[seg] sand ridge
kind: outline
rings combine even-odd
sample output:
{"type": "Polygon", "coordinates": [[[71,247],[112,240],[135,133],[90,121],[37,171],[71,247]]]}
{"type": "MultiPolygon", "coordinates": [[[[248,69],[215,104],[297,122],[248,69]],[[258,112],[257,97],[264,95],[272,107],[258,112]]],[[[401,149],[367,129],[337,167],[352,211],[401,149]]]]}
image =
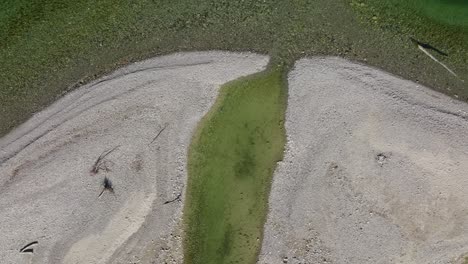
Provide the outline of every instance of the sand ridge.
{"type": "Polygon", "coordinates": [[[288,76],[289,94],[286,121],[287,143],[284,160],[280,162],[274,174],[262,249],[258,263],[266,264],[281,263],[452,263],[468,252],[468,153],[468,106],[447,96],[376,69],[335,57],[299,59],[288,76]]]}
{"type": "Polygon", "coordinates": [[[0,259],[5,263],[182,263],[181,238],[181,226],[182,202],[164,203],[175,198],[184,191],[186,178],[186,156],[192,133],[198,122],[209,109],[215,100],[220,86],[228,81],[263,70],[269,61],[267,56],[246,53],[212,52],[179,53],[152,59],[130,65],[70,93],[39,113],[0,140],[0,213],[2,237],[0,241],[0,259]],[[103,161],[101,170],[95,174],[91,173],[92,166],[102,152],[115,148],[103,161]],[[100,198],[104,176],[112,180],[114,192],[105,191],[100,198]],[[33,241],[38,241],[33,253],[20,253],[18,249],[33,241]],[[155,135],[164,128],[164,130],[155,141],[155,135]]]}

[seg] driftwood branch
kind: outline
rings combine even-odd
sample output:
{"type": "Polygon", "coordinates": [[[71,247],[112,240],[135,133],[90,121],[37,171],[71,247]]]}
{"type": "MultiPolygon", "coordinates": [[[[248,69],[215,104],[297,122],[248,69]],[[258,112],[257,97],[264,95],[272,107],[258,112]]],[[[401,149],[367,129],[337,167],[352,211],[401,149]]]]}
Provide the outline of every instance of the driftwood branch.
{"type": "Polygon", "coordinates": [[[109,171],[109,169],[106,165],[104,160],[106,156],[107,156],[119,147],[121,146],[117,146],[109,150],[102,152],[93,165],[91,171],[91,173],[96,174],[101,170],[109,171]]]}
{"type": "Polygon", "coordinates": [[[33,253],[34,249],[33,251],[33,248],[28,248],[31,246],[38,244],[38,241],[34,241],[30,243],[29,243],[20,249],[20,253],[33,253]]]}
{"type": "Polygon", "coordinates": [[[410,40],[415,44],[422,47],[422,48],[432,50],[443,56],[448,56],[448,54],[446,52],[442,51],[439,49],[427,43],[424,43],[412,37],[410,37],[410,40]]]}
{"type": "Polygon", "coordinates": [[[166,125],[161,129],[160,130],[150,143],[151,144],[160,136],[163,131],[167,128],[168,124],[164,124],[166,125]]]}
{"type": "Polygon", "coordinates": [[[181,197],[182,193],[179,193],[176,198],[173,199],[168,201],[165,201],[164,204],[168,204],[173,202],[178,201],[180,202],[181,201],[181,197]]]}
{"type": "Polygon", "coordinates": [[[464,82],[464,80],[460,78],[457,74],[446,65],[433,56],[428,50],[432,50],[442,55],[447,56],[447,54],[430,45],[426,43],[423,43],[411,37],[410,38],[410,39],[418,48],[420,50],[434,61],[443,67],[451,74],[457,78],[462,82],[464,82]]]}

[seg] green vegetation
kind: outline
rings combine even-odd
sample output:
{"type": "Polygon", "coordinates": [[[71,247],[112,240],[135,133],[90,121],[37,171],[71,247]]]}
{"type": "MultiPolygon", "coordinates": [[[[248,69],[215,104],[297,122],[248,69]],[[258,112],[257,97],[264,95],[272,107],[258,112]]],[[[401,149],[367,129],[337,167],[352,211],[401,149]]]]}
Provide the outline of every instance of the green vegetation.
{"type": "Polygon", "coordinates": [[[315,55],[337,55],[359,60],[450,93],[456,93],[463,99],[468,98],[466,87],[441,70],[440,66],[423,57],[408,40],[409,35],[447,51],[450,55],[442,61],[464,78],[468,79],[467,31],[453,26],[440,26],[434,21],[421,18],[403,4],[404,0],[336,0],[294,0],[290,1],[274,0],[257,1],[205,0],[184,1],[180,0],[157,0],[126,1],[104,0],[99,1],[83,0],[70,1],[48,0],[5,0],[0,2],[0,121],[0,136],[5,133],[69,89],[124,64],[144,58],[175,51],[216,49],[247,50],[270,54],[276,60],[291,63],[300,56],[315,55]],[[350,8],[353,2],[364,8],[350,8]],[[445,91],[444,87],[450,87],[452,91],[445,91]],[[367,20],[373,23],[360,23],[367,20]]]}
{"type": "Polygon", "coordinates": [[[189,155],[189,174],[188,191],[185,208],[186,226],[185,251],[185,262],[191,264],[255,263],[261,242],[262,231],[267,209],[267,202],[271,177],[276,163],[282,156],[284,141],[283,119],[285,107],[285,91],[281,69],[273,69],[229,84],[224,86],[216,104],[200,125],[198,133],[195,135],[189,155]]]}
{"type": "MultiPolygon", "coordinates": [[[[374,25],[381,33],[401,37],[407,37],[411,36],[423,42],[428,43],[447,52],[449,56],[445,58],[440,58],[458,68],[458,72],[466,77],[467,74],[464,66],[468,61],[468,18],[468,1],[463,4],[456,0],[446,1],[424,0],[409,1],[399,0],[384,1],[382,0],[363,0],[365,1],[352,0],[351,4],[358,13],[361,19],[374,25]]],[[[466,86],[462,87],[466,90],[466,86]]]]}
{"type": "Polygon", "coordinates": [[[449,77],[449,73],[440,66],[435,66],[435,62],[420,52],[408,42],[409,36],[445,52],[448,56],[433,55],[458,74],[462,80],[468,80],[468,70],[466,66],[468,62],[468,26],[467,22],[468,16],[458,14],[467,12],[468,8],[467,2],[455,0],[438,1],[434,0],[417,0],[413,1],[395,0],[348,0],[362,23],[377,32],[379,36],[376,42],[370,41],[374,44],[379,45],[385,50],[386,49],[402,60],[402,63],[392,62],[392,58],[386,63],[376,60],[372,60],[371,64],[384,68],[389,71],[410,79],[421,82],[442,92],[452,95],[464,101],[468,101],[468,87],[465,83],[453,77],[449,77]]]}

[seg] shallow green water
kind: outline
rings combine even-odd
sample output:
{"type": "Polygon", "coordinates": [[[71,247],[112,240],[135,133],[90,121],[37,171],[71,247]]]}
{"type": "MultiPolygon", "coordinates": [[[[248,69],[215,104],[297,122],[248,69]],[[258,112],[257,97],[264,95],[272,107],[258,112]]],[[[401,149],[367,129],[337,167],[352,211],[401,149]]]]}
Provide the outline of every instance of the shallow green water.
{"type": "Polygon", "coordinates": [[[421,21],[421,18],[425,18],[430,20],[430,24],[434,23],[443,26],[455,27],[463,29],[468,29],[468,0],[351,0],[351,2],[357,3],[361,3],[365,6],[369,5],[372,12],[379,13],[390,13],[394,16],[401,17],[405,20],[408,19],[413,20],[413,23],[419,23],[415,21],[421,21]],[[409,14],[409,18],[405,16],[409,14]]]}
{"type": "Polygon", "coordinates": [[[276,68],[232,82],[224,86],[216,104],[200,125],[190,149],[188,167],[189,175],[184,216],[186,227],[184,264],[255,264],[260,248],[263,227],[267,210],[267,202],[271,178],[277,161],[281,159],[285,140],[283,122],[285,107],[285,90],[283,78],[283,69],[276,68]]]}
{"type": "Polygon", "coordinates": [[[468,0],[418,0],[408,1],[404,0],[402,1],[398,0],[416,11],[420,12],[424,15],[441,23],[454,26],[468,27],[468,0]]]}

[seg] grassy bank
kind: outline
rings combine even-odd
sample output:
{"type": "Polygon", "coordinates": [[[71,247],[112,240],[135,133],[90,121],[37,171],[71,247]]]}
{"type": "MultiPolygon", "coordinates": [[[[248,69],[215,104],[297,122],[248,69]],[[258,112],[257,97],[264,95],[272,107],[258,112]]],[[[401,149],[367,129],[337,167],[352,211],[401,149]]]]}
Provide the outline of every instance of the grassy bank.
{"type": "MultiPolygon", "coordinates": [[[[377,40],[382,43],[375,43],[384,47],[396,45],[389,50],[400,49],[399,54],[394,54],[401,58],[402,62],[396,67],[391,66],[389,71],[410,79],[421,82],[440,91],[454,96],[468,102],[468,85],[459,80],[468,80],[468,70],[466,66],[468,62],[468,5],[467,1],[449,0],[442,1],[428,0],[416,0],[412,1],[396,0],[350,0],[349,2],[359,19],[364,25],[377,31],[380,36],[377,40]],[[407,40],[411,37],[432,46],[446,53],[447,57],[431,51],[435,57],[455,72],[460,78],[455,78],[443,68],[418,50],[407,40]]],[[[385,65],[379,60],[373,60],[372,64],[379,65],[385,65]]]]}
{"type": "Polygon", "coordinates": [[[271,177],[276,163],[282,156],[284,141],[283,121],[285,106],[285,90],[281,68],[268,71],[235,81],[224,86],[216,104],[202,122],[191,146],[189,157],[189,178],[185,211],[186,227],[185,250],[185,263],[192,264],[255,263],[260,246],[264,221],[266,216],[268,195],[271,177]]]}
{"type": "Polygon", "coordinates": [[[440,35],[431,35],[429,29],[438,23],[431,20],[428,25],[412,12],[400,12],[391,5],[394,1],[371,0],[358,1],[369,8],[353,9],[354,0],[301,0],[285,1],[277,0],[255,1],[205,0],[183,1],[152,0],[128,1],[102,0],[50,1],[5,0],[0,3],[0,106],[0,136],[54,100],[73,85],[85,82],[126,63],[148,57],[176,51],[216,49],[231,50],[247,50],[271,54],[276,60],[292,63],[298,57],[310,55],[337,55],[365,62],[410,79],[416,80],[450,94],[458,94],[463,99],[468,98],[467,88],[441,70],[439,65],[426,60],[408,40],[410,34],[449,52],[449,56],[443,60],[461,76],[468,80],[468,70],[465,66],[468,59],[467,46],[467,33],[458,27],[442,27],[440,35]],[[404,14],[409,14],[408,19],[401,19],[404,14]],[[373,20],[373,16],[377,16],[377,27],[373,20]],[[368,20],[373,23],[361,23],[368,20]]]}

